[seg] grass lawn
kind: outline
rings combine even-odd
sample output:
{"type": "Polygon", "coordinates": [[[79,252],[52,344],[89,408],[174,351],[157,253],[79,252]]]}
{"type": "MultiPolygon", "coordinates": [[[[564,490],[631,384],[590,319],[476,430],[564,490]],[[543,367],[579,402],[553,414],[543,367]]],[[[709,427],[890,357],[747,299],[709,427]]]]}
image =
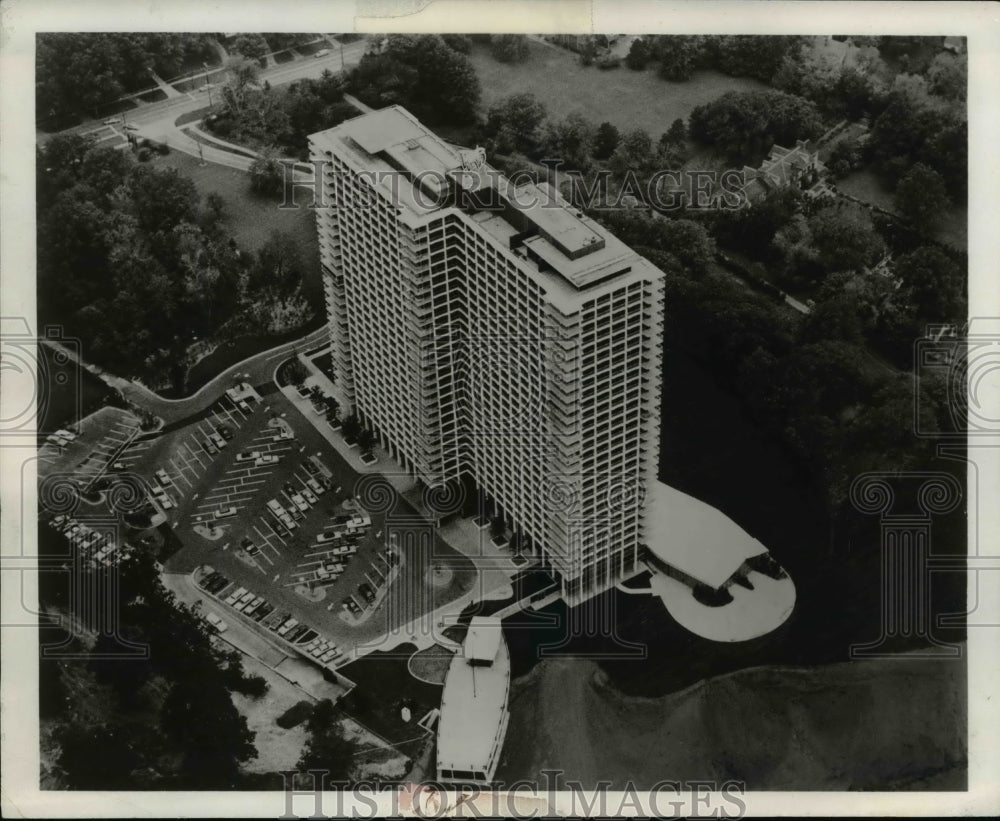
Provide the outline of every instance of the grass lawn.
{"type": "MultiPolygon", "coordinates": [[[[894,195],[882,182],[878,175],[869,167],[854,172],[844,179],[837,182],[837,187],[845,193],[897,214],[894,195]]],[[[935,234],[936,239],[963,251],[968,249],[968,205],[964,204],[953,205],[942,213],[935,234]]]]}
{"type": "MultiPolygon", "coordinates": [[[[317,235],[314,212],[304,207],[296,210],[281,210],[277,202],[250,194],[247,172],[212,163],[201,166],[198,159],[178,151],[172,151],[169,155],[156,157],[150,161],[160,168],[172,167],[192,180],[202,197],[213,191],[219,193],[226,202],[226,227],[241,248],[255,251],[263,245],[272,231],[277,230],[292,235],[301,251],[306,270],[305,277],[305,290],[310,301],[317,308],[322,307],[322,289],[317,235]]],[[[308,192],[304,192],[304,201],[308,200],[308,192]]]]}
{"type": "Polygon", "coordinates": [[[581,66],[577,55],[564,49],[532,40],[529,44],[530,57],[521,64],[504,64],[493,59],[487,47],[475,43],[470,57],[482,84],[482,102],[484,109],[510,94],[532,92],[545,106],[551,118],[559,118],[578,110],[595,123],[610,122],[623,131],[644,128],[656,139],[678,118],[686,120],[694,108],[717,98],[728,91],[762,90],[769,87],[755,80],[731,77],[712,71],[699,71],[687,82],[669,82],[658,78],[654,67],[642,72],[635,72],[624,66],[608,70],[581,66]]]}

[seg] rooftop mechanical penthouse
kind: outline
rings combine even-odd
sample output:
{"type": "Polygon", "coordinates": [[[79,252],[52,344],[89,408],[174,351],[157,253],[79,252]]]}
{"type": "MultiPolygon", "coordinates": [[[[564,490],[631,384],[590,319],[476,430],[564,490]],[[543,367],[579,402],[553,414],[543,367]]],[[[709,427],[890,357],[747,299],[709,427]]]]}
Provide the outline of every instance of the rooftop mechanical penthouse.
{"type": "Polygon", "coordinates": [[[365,114],[310,138],[312,160],[322,165],[324,205],[317,214],[335,372],[345,399],[396,460],[426,483],[471,482],[559,579],[566,602],[577,604],[637,571],[637,556],[645,540],[644,488],[656,481],[659,428],[663,273],[545,186],[513,183],[485,164],[483,150],[465,150],[442,141],[399,106],[365,114]]]}

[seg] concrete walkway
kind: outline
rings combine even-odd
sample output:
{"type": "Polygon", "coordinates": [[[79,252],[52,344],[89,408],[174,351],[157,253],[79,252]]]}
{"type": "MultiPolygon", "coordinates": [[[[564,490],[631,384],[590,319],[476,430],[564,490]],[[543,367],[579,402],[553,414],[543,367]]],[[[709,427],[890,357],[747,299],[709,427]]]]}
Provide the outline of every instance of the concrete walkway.
{"type": "Polygon", "coordinates": [[[165,81],[154,72],[150,70],[150,75],[154,80],[159,88],[166,94],[168,98],[178,98],[186,96],[165,81]]]}

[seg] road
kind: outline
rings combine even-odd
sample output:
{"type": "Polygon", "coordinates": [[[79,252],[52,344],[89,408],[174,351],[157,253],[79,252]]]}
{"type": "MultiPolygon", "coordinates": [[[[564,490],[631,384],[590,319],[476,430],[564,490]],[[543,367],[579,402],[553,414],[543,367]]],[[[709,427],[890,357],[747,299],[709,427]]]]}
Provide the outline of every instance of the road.
{"type": "Polygon", "coordinates": [[[232,382],[238,375],[249,374],[248,381],[252,384],[262,384],[270,381],[274,370],[288,355],[297,350],[307,350],[320,345],[326,340],[328,326],[324,325],[299,339],[291,341],[261,352],[224,370],[192,395],[181,399],[169,399],[162,397],[140,383],[111,374],[93,365],[80,361],[76,353],[53,340],[43,339],[42,343],[61,350],[69,357],[96,375],[111,387],[119,390],[128,401],[161,418],[168,424],[186,419],[207,409],[232,382]]]}
{"type": "MultiPolygon", "coordinates": [[[[292,62],[261,70],[259,76],[261,82],[267,81],[272,86],[282,85],[303,78],[318,78],[326,68],[336,73],[343,67],[357,65],[369,44],[366,39],[343,46],[322,57],[303,57],[292,62]]],[[[183,114],[205,107],[209,101],[207,92],[200,89],[194,92],[184,93],[181,97],[148,104],[140,104],[138,108],[125,113],[126,121],[141,128],[167,121],[171,124],[183,114]]],[[[91,120],[82,124],[58,133],[63,134],[87,134],[103,128],[100,120],[91,120]]],[[[42,145],[55,134],[48,134],[40,131],[35,133],[38,144],[42,145]]]]}

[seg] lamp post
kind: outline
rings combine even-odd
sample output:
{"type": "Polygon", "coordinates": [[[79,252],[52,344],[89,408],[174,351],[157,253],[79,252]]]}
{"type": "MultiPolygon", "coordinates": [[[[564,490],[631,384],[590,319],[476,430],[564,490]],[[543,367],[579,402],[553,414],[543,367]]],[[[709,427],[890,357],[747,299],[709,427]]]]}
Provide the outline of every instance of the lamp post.
{"type": "Polygon", "coordinates": [[[205,87],[209,94],[210,110],[214,108],[212,98],[211,84],[209,81],[209,66],[207,62],[203,62],[203,66],[206,68],[205,81],[205,87]]]}

